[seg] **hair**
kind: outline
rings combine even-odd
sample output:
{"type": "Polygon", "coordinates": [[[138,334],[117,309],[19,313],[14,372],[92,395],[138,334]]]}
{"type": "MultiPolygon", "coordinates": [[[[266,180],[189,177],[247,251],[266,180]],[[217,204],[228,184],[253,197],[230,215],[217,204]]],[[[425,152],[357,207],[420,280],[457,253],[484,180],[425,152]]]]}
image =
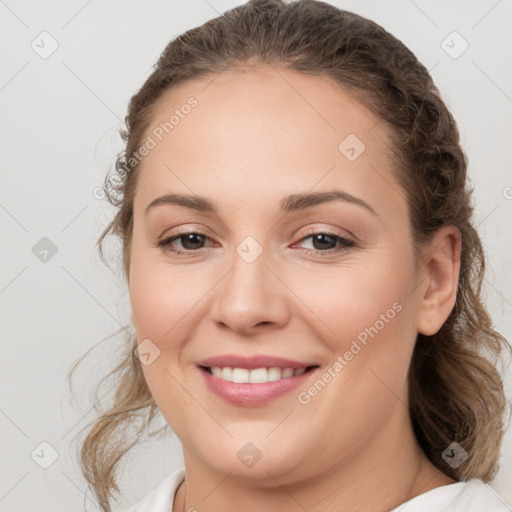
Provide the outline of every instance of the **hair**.
{"type": "MultiPolygon", "coordinates": [[[[427,70],[406,46],[376,23],[358,15],[316,0],[300,0],[288,3],[281,0],[252,0],[172,39],[161,54],[150,75],[130,101],[124,129],[119,130],[125,146],[105,178],[104,189],[108,202],[116,208],[116,214],[97,240],[101,259],[105,261],[102,246],[106,235],[113,235],[122,242],[122,266],[128,283],[133,222],[133,204],[139,165],[131,156],[136,153],[151,122],[155,107],[168,91],[184,82],[219,74],[228,68],[244,70],[254,63],[265,64],[305,74],[332,79],[383,120],[390,133],[396,177],[405,192],[415,250],[430,239],[443,226],[456,226],[461,234],[461,259],[456,302],[447,320],[436,334],[429,336],[418,333],[408,375],[410,417],[417,440],[428,459],[445,474],[457,480],[480,479],[489,482],[498,470],[502,438],[506,429],[505,421],[506,399],[497,363],[508,343],[493,327],[481,295],[485,266],[484,250],[473,222],[472,192],[467,183],[467,158],[460,146],[458,127],[427,70]],[[459,443],[469,455],[459,467],[449,466],[441,454],[453,442],[459,443]]],[[[79,454],[81,469],[104,511],[110,511],[110,498],[119,491],[116,483],[118,463],[137,442],[159,412],[144,378],[140,363],[134,352],[138,341],[133,333],[126,336],[126,348],[123,359],[98,385],[115,376],[115,393],[111,407],[101,413],[89,426],[79,454]],[[129,436],[129,429],[137,419],[143,425],[129,436]]]]}

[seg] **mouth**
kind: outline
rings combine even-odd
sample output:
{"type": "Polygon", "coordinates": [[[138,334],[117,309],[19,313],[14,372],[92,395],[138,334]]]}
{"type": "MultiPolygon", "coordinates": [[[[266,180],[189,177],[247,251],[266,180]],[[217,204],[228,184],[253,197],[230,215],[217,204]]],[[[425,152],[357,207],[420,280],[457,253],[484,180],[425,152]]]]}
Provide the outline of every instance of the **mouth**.
{"type": "Polygon", "coordinates": [[[211,393],[232,405],[243,407],[251,407],[262,406],[286,395],[290,395],[293,390],[300,386],[305,386],[310,379],[318,372],[319,364],[305,364],[294,361],[272,357],[256,356],[249,358],[244,358],[236,356],[223,356],[206,360],[197,365],[208,389],[211,393]]]}
{"type": "Polygon", "coordinates": [[[261,384],[297,377],[303,374],[318,368],[318,364],[305,367],[298,368],[284,367],[284,368],[275,366],[271,367],[262,367],[253,369],[237,367],[223,367],[217,366],[213,367],[205,366],[199,366],[200,369],[216,378],[226,382],[230,382],[240,384],[261,384]]]}

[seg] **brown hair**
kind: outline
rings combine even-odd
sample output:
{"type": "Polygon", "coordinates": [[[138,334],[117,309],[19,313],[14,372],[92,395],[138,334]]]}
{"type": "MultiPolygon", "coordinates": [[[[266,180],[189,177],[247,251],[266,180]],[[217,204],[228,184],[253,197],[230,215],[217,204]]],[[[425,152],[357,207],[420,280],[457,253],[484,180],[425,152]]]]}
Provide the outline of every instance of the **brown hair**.
{"type": "MultiPolygon", "coordinates": [[[[377,24],[360,16],[314,0],[300,0],[288,3],[278,0],[253,0],[174,38],[163,51],[148,79],[130,101],[125,130],[120,131],[126,148],[118,157],[115,168],[105,179],[104,189],[109,202],[117,208],[117,214],[98,239],[101,258],[104,238],[111,233],[122,241],[124,276],[129,280],[130,250],[133,221],[133,200],[137,182],[138,166],[131,157],[140,146],[151,121],[153,108],[166,92],[183,82],[221,73],[229,67],[244,68],[255,62],[332,79],[359,99],[386,123],[393,140],[397,177],[406,193],[415,248],[429,240],[442,225],[455,225],[462,234],[461,266],[455,306],[442,328],[433,336],[418,335],[409,371],[410,413],[415,434],[426,456],[444,473],[458,480],[478,478],[488,482],[496,474],[502,439],[506,426],[504,420],[506,401],[501,378],[496,366],[503,350],[511,347],[495,329],[480,297],[486,261],[480,239],[472,223],[473,208],[466,178],[467,160],[460,146],[458,128],[426,69],[406,46],[377,24]],[[470,456],[458,468],[451,468],[440,455],[455,440],[470,456]]],[[[109,501],[117,489],[116,468],[119,461],[141,437],[143,431],[159,413],[145,381],[139,361],[133,353],[137,343],[135,336],[129,334],[124,359],[100,383],[113,375],[116,389],[112,405],[93,422],[81,446],[80,457],[84,474],[104,511],[111,511],[109,501]],[[142,425],[129,437],[128,429],[138,418],[142,425]]]]}

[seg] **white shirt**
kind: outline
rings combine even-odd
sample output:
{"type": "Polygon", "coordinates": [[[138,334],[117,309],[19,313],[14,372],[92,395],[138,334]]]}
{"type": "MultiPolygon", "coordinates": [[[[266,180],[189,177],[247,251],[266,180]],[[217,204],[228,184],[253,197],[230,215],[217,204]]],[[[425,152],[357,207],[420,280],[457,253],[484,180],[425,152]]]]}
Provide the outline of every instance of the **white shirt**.
{"type": "MultiPolygon", "coordinates": [[[[512,508],[501,498],[489,486],[479,479],[473,479],[442,486],[419,495],[404,503],[390,512],[512,512],[512,508]]],[[[121,512],[172,512],[174,496],[179,486],[185,478],[185,468],[180,468],[171,474],[139,502],[121,512]]]]}

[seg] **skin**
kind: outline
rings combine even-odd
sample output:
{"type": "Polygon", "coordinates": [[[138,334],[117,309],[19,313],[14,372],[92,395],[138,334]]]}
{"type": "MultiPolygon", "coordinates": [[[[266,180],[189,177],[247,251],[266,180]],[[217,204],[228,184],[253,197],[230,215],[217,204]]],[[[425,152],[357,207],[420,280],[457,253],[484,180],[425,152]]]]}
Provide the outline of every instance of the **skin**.
{"type": "Polygon", "coordinates": [[[393,173],[386,125],[327,78],[307,76],[276,68],[262,66],[184,83],[168,92],[157,108],[147,135],[193,95],[199,103],[142,161],[134,203],[134,222],[129,279],[132,319],[139,341],[150,338],[161,354],[142,370],[161,413],[182,442],[187,481],[177,491],[173,511],[250,511],[387,511],[424,492],[454,482],[426,459],[414,436],[408,413],[407,374],[417,332],[429,335],[438,331],[454,306],[459,269],[460,236],[456,227],[443,227],[415,260],[405,195],[393,173]],[[403,307],[308,405],[299,404],[296,396],[314,381],[266,405],[250,408],[231,405],[209,391],[196,364],[202,359],[220,354],[269,354],[320,364],[320,376],[367,326],[372,326],[396,301],[403,307]],[[369,203],[375,214],[351,202],[333,201],[283,215],[278,202],[289,194],[340,189],[369,203]],[[201,212],[177,205],[161,205],[144,212],[149,203],[168,192],[204,196],[217,205],[217,214],[201,212]],[[157,245],[158,241],[177,234],[176,228],[207,235],[189,246],[184,238],[175,240],[170,247],[187,253],[179,256],[157,245]],[[351,132],[364,142],[366,149],[355,161],[349,161],[337,147],[351,132]],[[249,264],[235,250],[246,236],[253,236],[264,252],[249,264]],[[253,467],[245,467],[236,454],[249,441],[263,454],[253,467]],[[310,235],[326,231],[353,240],[356,245],[346,248],[332,240],[316,245],[310,235]]]}

